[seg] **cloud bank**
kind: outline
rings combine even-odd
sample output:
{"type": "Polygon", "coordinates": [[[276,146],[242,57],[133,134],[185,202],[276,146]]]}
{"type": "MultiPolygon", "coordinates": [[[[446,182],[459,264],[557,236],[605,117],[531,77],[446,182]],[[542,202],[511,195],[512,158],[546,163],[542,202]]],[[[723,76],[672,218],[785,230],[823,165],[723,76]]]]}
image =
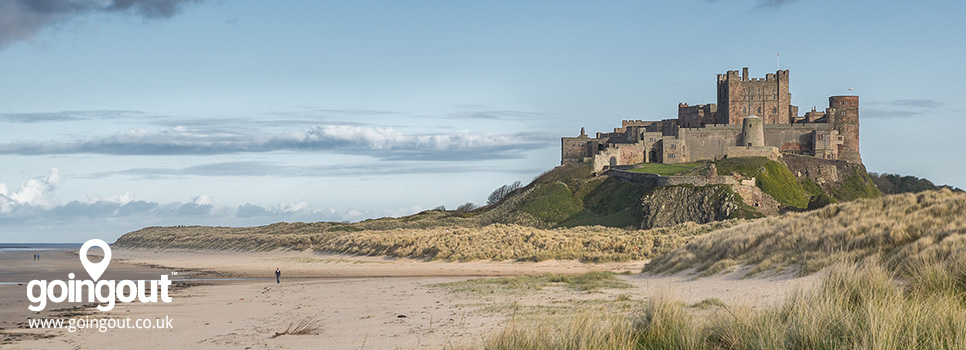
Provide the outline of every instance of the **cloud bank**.
{"type": "Polygon", "coordinates": [[[313,152],[323,151],[357,155],[366,155],[381,159],[404,160],[477,160],[507,158],[519,158],[519,152],[549,146],[558,142],[552,136],[537,133],[487,134],[467,132],[406,134],[391,128],[339,124],[316,126],[301,130],[285,132],[249,132],[241,130],[194,130],[181,126],[162,131],[149,132],[143,129],[132,129],[111,135],[65,142],[51,141],[25,141],[0,144],[0,154],[28,155],[83,154],[119,155],[209,155],[243,153],[258,153],[280,151],[313,152]]]}
{"type": "MultiPolygon", "coordinates": [[[[755,9],[777,9],[793,3],[799,2],[802,0],[756,0],[757,6],[756,4],[755,9]]],[[[705,0],[708,2],[715,2],[719,0],[705,0]]]]}
{"type": "Polygon", "coordinates": [[[169,18],[177,14],[187,5],[201,2],[201,0],[0,0],[0,49],[14,42],[29,39],[45,28],[62,25],[82,16],[103,13],[117,13],[135,16],[145,19],[164,19],[169,18]]]}
{"type": "MultiPolygon", "coordinates": [[[[218,205],[213,197],[207,194],[199,194],[190,201],[163,203],[138,200],[132,192],[104,196],[90,195],[85,202],[76,200],[63,204],[56,200],[54,195],[62,179],[58,169],[53,168],[44,176],[25,180],[16,191],[11,191],[6,183],[0,183],[0,220],[6,224],[37,224],[48,225],[52,223],[69,224],[77,220],[100,221],[106,220],[131,222],[137,228],[148,225],[140,222],[168,222],[172,224],[209,219],[218,222],[252,218],[270,222],[283,221],[339,221],[359,219],[366,215],[385,215],[386,213],[373,213],[351,210],[338,211],[330,209],[314,209],[309,202],[302,201],[265,206],[248,203],[237,207],[218,205]]],[[[387,213],[403,215],[421,210],[416,207],[391,211],[387,213]]]]}

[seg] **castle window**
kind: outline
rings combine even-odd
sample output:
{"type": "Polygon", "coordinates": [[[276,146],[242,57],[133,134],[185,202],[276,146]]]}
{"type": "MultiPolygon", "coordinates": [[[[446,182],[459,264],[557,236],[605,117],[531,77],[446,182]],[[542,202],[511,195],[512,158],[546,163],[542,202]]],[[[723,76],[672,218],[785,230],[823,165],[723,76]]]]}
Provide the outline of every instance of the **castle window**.
{"type": "Polygon", "coordinates": [[[760,115],[761,111],[761,107],[757,107],[757,113],[759,113],[760,115]]]}
{"type": "Polygon", "coordinates": [[[676,149],[676,145],[672,145],[674,144],[670,145],[670,148],[673,149],[671,150],[676,149]]]}
{"type": "Polygon", "coordinates": [[[772,112],[772,113],[776,113],[777,111],[777,107],[773,107],[772,112]]]}
{"type": "Polygon", "coordinates": [[[745,107],[742,108],[742,113],[745,114],[743,113],[747,113],[747,108],[745,107]]]}
{"type": "Polygon", "coordinates": [[[818,133],[817,138],[820,142],[821,141],[823,140],[823,136],[825,135],[819,134],[818,133]]]}

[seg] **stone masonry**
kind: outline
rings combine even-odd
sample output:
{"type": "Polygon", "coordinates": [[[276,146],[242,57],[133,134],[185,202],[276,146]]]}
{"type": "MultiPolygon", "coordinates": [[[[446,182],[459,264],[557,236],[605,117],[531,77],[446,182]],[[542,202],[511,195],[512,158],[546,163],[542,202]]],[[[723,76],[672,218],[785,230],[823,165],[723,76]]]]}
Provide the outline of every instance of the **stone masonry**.
{"type": "Polygon", "coordinates": [[[588,162],[593,164],[595,172],[600,173],[610,167],[643,163],[679,163],[717,160],[725,157],[756,156],[775,158],[781,153],[861,163],[859,151],[859,96],[832,96],[825,111],[813,110],[798,117],[798,107],[790,104],[789,70],[779,70],[761,79],[748,77],[747,68],[743,68],[741,74],[736,69],[717,76],[717,103],[693,105],[679,102],[677,118],[656,121],[626,120],[611,133],[598,133],[593,137],[588,136],[582,128],[579,137],[562,137],[561,142],[561,163],[588,162]]]}

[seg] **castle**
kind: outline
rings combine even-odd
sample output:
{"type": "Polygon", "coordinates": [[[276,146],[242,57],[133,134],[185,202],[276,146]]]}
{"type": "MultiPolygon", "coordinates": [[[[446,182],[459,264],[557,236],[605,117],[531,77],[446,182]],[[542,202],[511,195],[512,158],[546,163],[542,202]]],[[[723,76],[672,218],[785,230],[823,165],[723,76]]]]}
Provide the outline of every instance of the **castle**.
{"type": "Polygon", "coordinates": [[[789,70],[779,70],[762,78],[749,78],[747,66],[740,73],[736,70],[717,75],[717,104],[712,103],[690,106],[685,103],[678,104],[678,118],[657,121],[623,120],[621,126],[610,133],[597,133],[595,137],[589,137],[582,128],[579,137],[562,137],[561,163],[591,162],[596,173],[610,167],[643,163],[679,163],[716,160],[726,157],[760,156],[777,159],[781,152],[860,163],[859,142],[858,96],[831,96],[826,111],[810,111],[799,117],[798,107],[790,104],[789,70]]]}

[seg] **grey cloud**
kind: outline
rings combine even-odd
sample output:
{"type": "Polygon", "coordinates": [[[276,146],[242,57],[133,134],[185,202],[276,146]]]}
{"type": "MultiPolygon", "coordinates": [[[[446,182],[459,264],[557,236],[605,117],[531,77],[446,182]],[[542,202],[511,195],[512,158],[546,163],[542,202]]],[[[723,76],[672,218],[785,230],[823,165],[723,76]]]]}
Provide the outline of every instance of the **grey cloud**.
{"type": "MultiPolygon", "coordinates": [[[[455,164],[448,162],[441,162],[437,163],[385,161],[376,163],[315,165],[303,165],[295,166],[269,162],[251,161],[213,163],[181,168],[138,168],[89,174],[80,178],[103,178],[113,176],[133,176],[143,179],[152,179],[170,177],[193,176],[228,176],[251,177],[267,176],[280,177],[337,177],[367,175],[385,175],[408,174],[486,172],[495,170],[491,167],[466,163],[455,164]]],[[[500,168],[500,172],[527,174],[538,173],[541,169],[510,169],[500,168]]]]}
{"type": "MultiPolygon", "coordinates": [[[[756,9],[769,9],[767,8],[776,9],[782,7],[789,4],[796,3],[802,0],[756,0],[757,4],[756,9]]],[[[708,2],[715,2],[719,0],[705,0],[708,2]]]]}
{"type": "Polygon", "coordinates": [[[871,105],[876,105],[900,107],[912,108],[933,109],[941,108],[946,105],[944,102],[924,98],[922,99],[904,99],[888,101],[875,101],[868,103],[871,105]]]}
{"type": "Polygon", "coordinates": [[[779,8],[786,5],[801,1],[799,0],[757,0],[758,4],[757,8],[779,8]]]}
{"type": "Polygon", "coordinates": [[[240,218],[245,218],[261,216],[265,216],[269,215],[269,211],[262,207],[257,205],[246,203],[246,204],[239,206],[235,215],[240,218]]]}
{"type": "Polygon", "coordinates": [[[67,154],[150,155],[204,155],[271,152],[275,151],[324,152],[372,156],[379,159],[410,160],[478,160],[508,158],[518,158],[521,151],[553,146],[558,142],[555,136],[539,133],[493,134],[480,134],[463,131],[450,133],[420,134],[405,134],[390,128],[381,128],[347,125],[324,125],[296,131],[269,133],[245,133],[234,131],[220,133],[166,130],[159,132],[149,132],[142,130],[131,130],[122,133],[71,142],[31,141],[0,144],[0,154],[36,155],[67,154]]]}
{"type": "Polygon", "coordinates": [[[125,110],[88,110],[86,111],[69,111],[51,112],[29,113],[0,113],[0,122],[21,123],[34,123],[57,122],[75,121],[99,119],[141,118],[147,114],[139,111],[125,110]]]}
{"type": "Polygon", "coordinates": [[[178,207],[176,215],[181,216],[191,216],[206,215],[210,214],[214,206],[209,204],[200,205],[195,203],[185,203],[178,207]]]}
{"type": "Polygon", "coordinates": [[[162,19],[169,18],[177,14],[181,9],[189,4],[202,2],[199,0],[46,0],[0,0],[0,48],[20,40],[28,39],[44,28],[64,24],[76,18],[90,14],[105,13],[121,13],[133,15],[146,19],[162,19]]]}
{"type": "Polygon", "coordinates": [[[903,106],[921,108],[935,108],[942,107],[943,103],[935,100],[927,99],[902,99],[891,102],[894,104],[899,106],[903,106]]]}
{"type": "Polygon", "coordinates": [[[864,119],[868,118],[871,119],[884,119],[903,118],[916,117],[924,113],[918,111],[904,110],[871,109],[868,109],[860,111],[860,117],[864,119]]]}
{"type": "Polygon", "coordinates": [[[84,203],[77,201],[72,201],[67,204],[52,208],[49,212],[52,216],[65,219],[79,217],[96,218],[100,218],[116,216],[125,216],[134,215],[140,213],[150,212],[158,208],[160,204],[141,201],[135,201],[124,203],[109,201],[99,201],[92,203],[84,203]]]}
{"type": "Polygon", "coordinates": [[[539,119],[543,118],[547,115],[543,113],[513,110],[479,110],[477,111],[472,111],[454,112],[437,115],[425,116],[426,118],[449,119],[453,118],[462,119],[467,119],[503,121],[522,121],[539,119]]]}
{"type": "Polygon", "coordinates": [[[867,104],[871,107],[860,110],[860,114],[862,118],[882,119],[915,117],[926,114],[945,113],[962,113],[961,110],[947,108],[945,103],[941,101],[930,99],[898,99],[890,101],[872,101],[867,104]]]}

